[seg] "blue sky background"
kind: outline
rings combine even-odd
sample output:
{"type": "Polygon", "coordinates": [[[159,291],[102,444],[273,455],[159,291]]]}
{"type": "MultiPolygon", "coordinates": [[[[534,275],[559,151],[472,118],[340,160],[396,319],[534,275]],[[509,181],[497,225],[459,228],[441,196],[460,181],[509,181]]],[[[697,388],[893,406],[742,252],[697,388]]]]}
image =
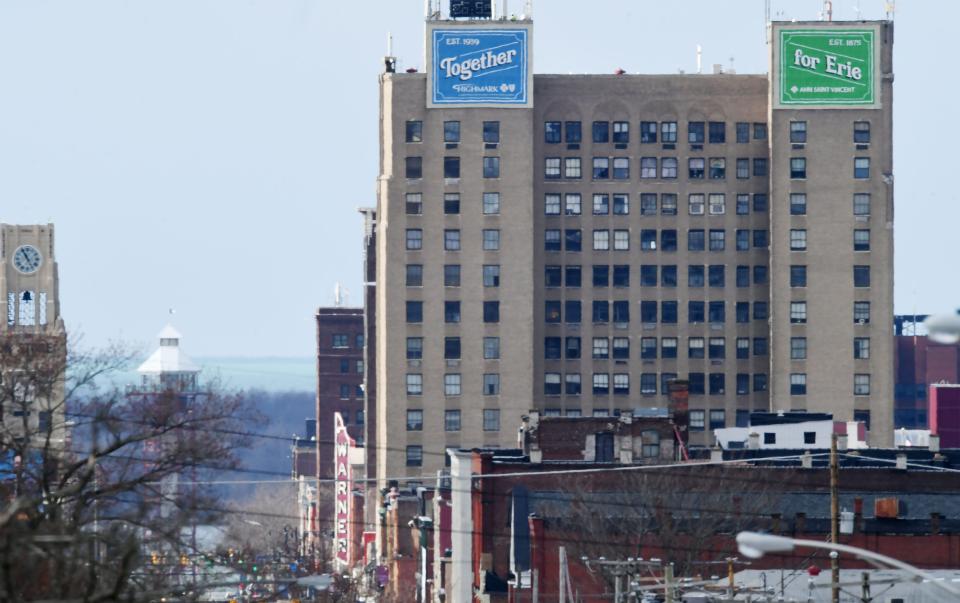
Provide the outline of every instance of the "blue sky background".
{"type": "MultiPolygon", "coordinates": [[[[151,346],[172,307],[187,350],[195,356],[308,356],[315,350],[313,310],[332,303],[334,284],[342,281],[353,305],[361,303],[361,206],[373,206],[377,163],[378,76],[389,30],[402,68],[422,65],[423,0],[378,0],[364,3],[315,0],[7,0],[0,4],[0,222],[55,222],[63,309],[69,328],[93,346],[117,338],[151,346]]],[[[956,172],[954,149],[960,130],[952,110],[958,91],[950,75],[955,24],[960,21],[960,2],[901,2],[897,9],[895,54],[896,311],[944,311],[960,305],[960,272],[955,263],[960,217],[955,191],[938,185],[956,172]]],[[[537,73],[608,73],[619,67],[631,72],[664,73],[695,69],[695,46],[702,44],[705,65],[732,63],[741,74],[767,71],[762,1],[534,0],[534,64],[537,73]]],[[[816,19],[822,3],[817,0],[773,0],[774,18],[816,19]]],[[[882,18],[883,0],[834,0],[835,19],[855,18],[858,3],[864,19],[882,18]]],[[[522,0],[511,0],[511,10],[522,11],[522,0]]]]}

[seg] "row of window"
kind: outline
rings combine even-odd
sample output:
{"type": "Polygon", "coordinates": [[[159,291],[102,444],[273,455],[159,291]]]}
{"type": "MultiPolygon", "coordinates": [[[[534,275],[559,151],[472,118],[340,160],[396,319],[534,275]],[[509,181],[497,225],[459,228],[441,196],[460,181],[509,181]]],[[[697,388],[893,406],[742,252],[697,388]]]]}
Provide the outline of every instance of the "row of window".
{"type": "MultiPolygon", "coordinates": [[[[482,229],[482,249],[485,251],[497,251],[500,249],[501,229],[482,229]]],[[[444,250],[449,251],[459,251],[462,249],[461,240],[461,229],[445,229],[443,235],[443,242],[444,250]]],[[[407,250],[419,250],[423,249],[423,230],[418,228],[406,229],[405,242],[405,246],[407,250]]]]}
{"type": "MultiPolygon", "coordinates": [[[[807,162],[805,157],[794,157],[790,159],[790,179],[805,179],[808,177],[807,166],[807,162]]],[[[870,157],[854,157],[853,176],[856,179],[870,179],[870,157]]]]}
{"type": "MultiPolygon", "coordinates": [[[[483,265],[481,274],[483,287],[500,287],[501,269],[500,265],[488,264],[490,265],[483,265]]],[[[458,264],[447,264],[443,266],[443,282],[445,287],[461,287],[461,266],[458,264]]],[[[423,286],[423,273],[424,269],[422,264],[406,264],[405,284],[409,287],[419,287],[423,286]]]]}
{"type": "MultiPolygon", "coordinates": [[[[500,337],[482,337],[482,352],[484,360],[496,360],[500,358],[500,337]]],[[[406,358],[409,360],[419,360],[423,358],[424,350],[424,337],[406,337],[406,358]]],[[[461,350],[461,343],[459,337],[446,337],[444,340],[444,355],[445,359],[456,359],[460,358],[461,350]]]]}
{"type": "MultiPolygon", "coordinates": [[[[807,394],[807,373],[791,373],[790,378],[790,394],[799,396],[807,394]]],[[[854,374],[853,391],[854,395],[861,396],[870,395],[870,390],[871,374],[854,374]]]]}
{"type": "MultiPolygon", "coordinates": [[[[658,198],[657,193],[642,193],[638,194],[640,205],[640,216],[677,215],[678,203],[678,195],[674,193],[661,193],[658,198]]],[[[727,195],[723,193],[690,193],[687,200],[687,210],[690,215],[705,215],[709,207],[709,215],[723,215],[727,213],[727,195]]],[[[578,216],[582,215],[582,197],[580,193],[564,193],[561,206],[561,195],[557,193],[546,193],[544,199],[544,215],[549,216],[578,216]]],[[[630,195],[626,193],[618,194],[594,193],[592,197],[592,215],[609,215],[611,211],[615,215],[628,215],[630,211],[630,195]]],[[[736,194],[735,203],[735,211],[737,215],[749,215],[751,207],[751,194],[736,194]]],[[[759,213],[767,212],[768,207],[767,194],[753,194],[753,211],[759,213]]]]}
{"type": "MultiPolygon", "coordinates": [[[[500,121],[484,121],[482,125],[482,142],[489,144],[495,144],[500,142],[500,121]]],[[[410,120],[406,122],[405,131],[405,142],[410,143],[419,143],[423,141],[423,123],[419,120],[410,120]]],[[[461,125],[459,121],[445,121],[443,130],[444,142],[450,144],[455,144],[461,142],[461,125]]]]}
{"type": "MultiPolygon", "coordinates": [[[[462,392],[462,375],[459,373],[446,373],[443,379],[445,396],[460,396],[462,392]]],[[[482,395],[494,396],[500,394],[500,375],[497,373],[485,373],[482,378],[482,395]]],[[[422,373],[406,373],[406,394],[412,396],[419,396],[423,394],[423,377],[422,373]]]]}
{"type": "MultiPolygon", "coordinates": [[[[870,143],[871,137],[871,129],[869,121],[854,121],[852,134],[853,142],[859,144],[866,144],[870,143]]],[[[790,126],[790,143],[804,143],[808,142],[808,130],[806,121],[791,121],[790,126]]],[[[834,136],[833,131],[830,136],[834,136]]]]}
{"type": "MultiPolygon", "coordinates": [[[[705,286],[722,288],[726,286],[726,265],[687,265],[687,287],[700,288],[705,286]]],[[[678,265],[639,265],[639,285],[645,287],[678,287],[678,265]]],[[[630,287],[630,265],[592,265],[592,287],[609,287],[611,283],[615,287],[630,287]]],[[[546,265],[545,270],[545,286],[549,288],[562,287],[580,287],[582,283],[582,267],[578,265],[546,265]]],[[[768,269],[766,265],[744,266],[735,266],[736,287],[748,287],[752,285],[763,285],[768,283],[768,269]]]]}
{"type": "MultiPolygon", "coordinates": [[[[630,337],[592,337],[591,342],[591,358],[597,360],[613,359],[618,360],[630,359],[630,337]]],[[[687,357],[691,359],[726,359],[727,337],[687,337],[687,357]]],[[[544,360],[581,359],[581,337],[577,336],[557,337],[549,336],[544,338],[544,360]]],[[[680,337],[641,337],[639,357],[644,360],[665,359],[676,359],[680,337]]],[[[750,359],[752,349],[754,356],[767,356],[768,345],[766,338],[736,337],[734,344],[736,359],[750,359]]]]}
{"type": "MultiPolygon", "coordinates": [[[[346,358],[341,358],[339,362],[339,373],[349,373],[351,369],[351,360],[346,358]]],[[[362,374],[364,370],[364,360],[356,360],[352,362],[357,374],[362,374]]]]}
{"type": "MultiPolygon", "coordinates": [[[[647,324],[677,324],[679,320],[679,303],[675,301],[639,301],[640,322],[647,324]]],[[[691,324],[705,323],[722,324],[726,322],[726,313],[727,303],[723,301],[688,301],[687,306],[687,322],[691,324]]],[[[592,323],[597,324],[607,323],[626,324],[630,322],[630,301],[592,300],[592,323]]],[[[545,304],[545,322],[549,324],[563,322],[577,324],[581,323],[581,302],[577,300],[547,300],[545,304]]],[[[767,320],[769,315],[767,302],[756,301],[752,303],[752,314],[750,302],[734,302],[736,323],[745,323],[751,320],[767,320]]]]}
{"type": "MultiPolygon", "coordinates": [[[[791,337],[790,344],[790,358],[793,360],[806,360],[808,356],[808,343],[806,337],[791,337]]],[[[853,355],[854,359],[866,360],[870,358],[870,337],[855,337],[853,340],[853,355]]]]}
{"type": "MultiPolygon", "coordinates": [[[[582,252],[583,242],[583,230],[578,228],[571,229],[544,229],[544,251],[582,252]]],[[[726,247],[726,229],[687,229],[687,251],[724,251],[726,247]]],[[[640,246],[642,251],[657,251],[672,252],[678,250],[678,229],[663,229],[659,231],[659,246],[657,229],[640,229],[640,246]]],[[[612,247],[611,244],[611,229],[594,229],[592,233],[593,243],[593,250],[604,251],[612,249],[625,251],[630,249],[630,229],[612,229],[612,247]]],[[[737,251],[748,251],[751,247],[765,249],[769,244],[767,229],[735,229],[735,247],[737,251]]],[[[408,233],[413,230],[419,232],[413,238],[414,244],[422,244],[422,229],[408,229],[408,233]]]]}
{"type": "MultiPolygon", "coordinates": [[[[444,411],[444,431],[451,432],[461,431],[461,412],[458,408],[444,411]]],[[[483,431],[500,431],[500,411],[497,409],[483,409],[483,431]]],[[[423,410],[419,409],[408,409],[406,416],[406,431],[422,431],[424,426],[423,419],[423,410]]]]}
{"type": "MultiPolygon", "coordinates": [[[[346,409],[338,409],[334,412],[340,413],[344,424],[350,424],[351,420],[351,411],[346,409]]],[[[355,424],[359,426],[364,425],[364,410],[356,410],[355,413],[355,424]]]]}
{"type": "MultiPolygon", "coordinates": [[[[351,335],[339,333],[335,333],[331,335],[331,347],[341,349],[350,347],[351,335]]],[[[356,348],[361,349],[364,347],[364,334],[355,334],[353,338],[356,348]]]]}
{"type": "MultiPolygon", "coordinates": [[[[866,301],[855,301],[853,304],[853,323],[861,325],[870,323],[870,302],[866,301]]],[[[807,301],[792,301],[790,304],[790,322],[793,324],[807,324],[807,301]]]]}
{"type": "MultiPolygon", "coordinates": [[[[592,180],[628,180],[631,176],[631,161],[629,157],[592,157],[592,180]]],[[[687,177],[692,180],[724,180],[727,176],[727,159],[722,157],[694,157],[688,159],[687,177]]],[[[675,157],[666,157],[660,158],[651,156],[639,158],[639,179],[677,179],[679,172],[679,160],[675,157]]],[[[582,157],[546,157],[544,165],[544,177],[549,180],[562,179],[582,179],[582,157]]],[[[735,178],[740,179],[751,179],[751,164],[753,177],[765,177],[769,175],[768,160],[764,158],[736,158],[735,163],[735,178]]],[[[420,176],[407,176],[415,178],[420,176]]]]}
{"type": "MultiPolygon", "coordinates": [[[[687,121],[687,142],[695,144],[704,143],[721,144],[726,142],[726,123],[721,121],[687,121]]],[[[545,121],[544,126],[544,142],[548,144],[558,144],[562,142],[569,144],[578,144],[582,142],[582,121],[545,121]]],[[[591,125],[592,142],[599,143],[627,144],[630,140],[630,121],[594,121],[591,125]]],[[[640,121],[640,142],[646,144],[658,143],[658,132],[661,143],[677,143],[678,121],[640,121]]],[[[751,124],[747,122],[735,122],[736,143],[746,143],[750,141],[751,124]]],[[[767,128],[765,123],[752,123],[753,140],[765,140],[767,136],[767,128]]]]}
{"type": "MultiPolygon", "coordinates": [[[[443,159],[443,177],[449,179],[459,179],[461,176],[461,159],[457,156],[445,156],[443,159]]],[[[405,162],[405,175],[407,179],[418,179],[423,178],[423,162],[421,156],[407,156],[405,162]]],[[[482,159],[482,178],[500,178],[500,157],[496,156],[484,156],[482,159]]]]}
{"type": "Polygon", "coordinates": [[[353,393],[353,397],[362,399],[364,396],[364,391],[362,386],[358,384],[359,385],[340,384],[339,389],[339,398],[345,400],[351,398],[351,393],[353,393]]]}
{"type": "MultiPolygon", "coordinates": [[[[500,323],[500,301],[482,301],[482,317],[484,323],[500,323]]],[[[406,323],[423,323],[423,301],[406,301],[406,323]]],[[[457,323],[461,322],[461,301],[444,301],[444,321],[447,323],[457,323]]]]}
{"type": "MultiPolygon", "coordinates": [[[[713,373],[692,372],[688,374],[689,391],[690,395],[726,395],[726,374],[721,372],[713,373]]],[[[544,396],[572,395],[581,395],[581,373],[572,373],[546,372],[544,382],[544,396]]],[[[593,372],[592,376],[592,394],[597,395],[625,395],[630,393],[630,373],[613,373],[611,382],[611,374],[604,372],[593,372]]],[[[660,394],[669,394],[669,384],[679,376],[675,373],[651,373],[640,374],[640,394],[645,395],[656,395],[659,380],[660,394]]],[[[735,375],[736,395],[746,395],[752,392],[757,393],[767,391],[768,382],[766,373],[739,373],[735,375]]]]}
{"type": "MultiPolygon", "coordinates": [[[[481,211],[483,215],[498,215],[500,212],[500,194],[497,192],[483,192],[482,197],[481,211]]],[[[405,194],[405,213],[408,215],[421,215],[423,212],[423,206],[422,193],[417,192],[405,194]]],[[[443,208],[444,214],[452,215],[461,214],[461,199],[459,193],[445,193],[443,197],[443,208]]]]}

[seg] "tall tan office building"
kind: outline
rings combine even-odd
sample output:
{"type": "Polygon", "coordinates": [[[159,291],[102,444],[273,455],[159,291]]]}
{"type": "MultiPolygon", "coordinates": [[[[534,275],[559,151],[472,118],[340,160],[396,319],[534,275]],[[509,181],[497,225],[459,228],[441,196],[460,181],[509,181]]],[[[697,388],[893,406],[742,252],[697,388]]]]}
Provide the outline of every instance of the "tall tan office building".
{"type": "Polygon", "coordinates": [[[752,410],[832,411],[837,419],[870,421],[872,442],[888,445],[892,428],[892,22],[773,23],[770,30],[770,75],[532,75],[530,20],[452,20],[433,15],[426,22],[426,73],[396,73],[390,59],[381,80],[381,172],[378,191],[377,286],[378,477],[429,475],[443,466],[446,446],[515,445],[520,415],[534,407],[549,415],[612,415],[621,410],[667,406],[666,385],[671,379],[689,380],[691,445],[709,445],[710,428],[743,424],[752,410]]]}

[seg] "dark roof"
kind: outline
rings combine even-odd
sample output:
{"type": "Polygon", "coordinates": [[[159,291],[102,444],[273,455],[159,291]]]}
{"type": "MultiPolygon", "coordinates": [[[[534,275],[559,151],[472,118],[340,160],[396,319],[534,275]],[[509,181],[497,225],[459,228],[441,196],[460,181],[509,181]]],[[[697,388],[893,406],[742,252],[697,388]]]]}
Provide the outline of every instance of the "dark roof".
{"type": "Polygon", "coordinates": [[[828,413],[790,412],[774,413],[756,412],[750,414],[750,426],[756,426],[789,424],[814,421],[833,421],[833,416],[828,413]]]}

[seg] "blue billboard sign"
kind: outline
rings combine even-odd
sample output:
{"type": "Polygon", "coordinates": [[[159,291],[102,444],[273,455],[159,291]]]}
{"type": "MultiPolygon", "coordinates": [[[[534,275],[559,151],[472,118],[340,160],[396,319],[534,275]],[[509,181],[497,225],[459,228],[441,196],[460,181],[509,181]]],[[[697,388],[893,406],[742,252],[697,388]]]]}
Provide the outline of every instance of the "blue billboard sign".
{"type": "Polygon", "coordinates": [[[528,29],[458,29],[433,29],[432,34],[432,86],[430,99],[433,105],[528,105],[528,29]]]}

